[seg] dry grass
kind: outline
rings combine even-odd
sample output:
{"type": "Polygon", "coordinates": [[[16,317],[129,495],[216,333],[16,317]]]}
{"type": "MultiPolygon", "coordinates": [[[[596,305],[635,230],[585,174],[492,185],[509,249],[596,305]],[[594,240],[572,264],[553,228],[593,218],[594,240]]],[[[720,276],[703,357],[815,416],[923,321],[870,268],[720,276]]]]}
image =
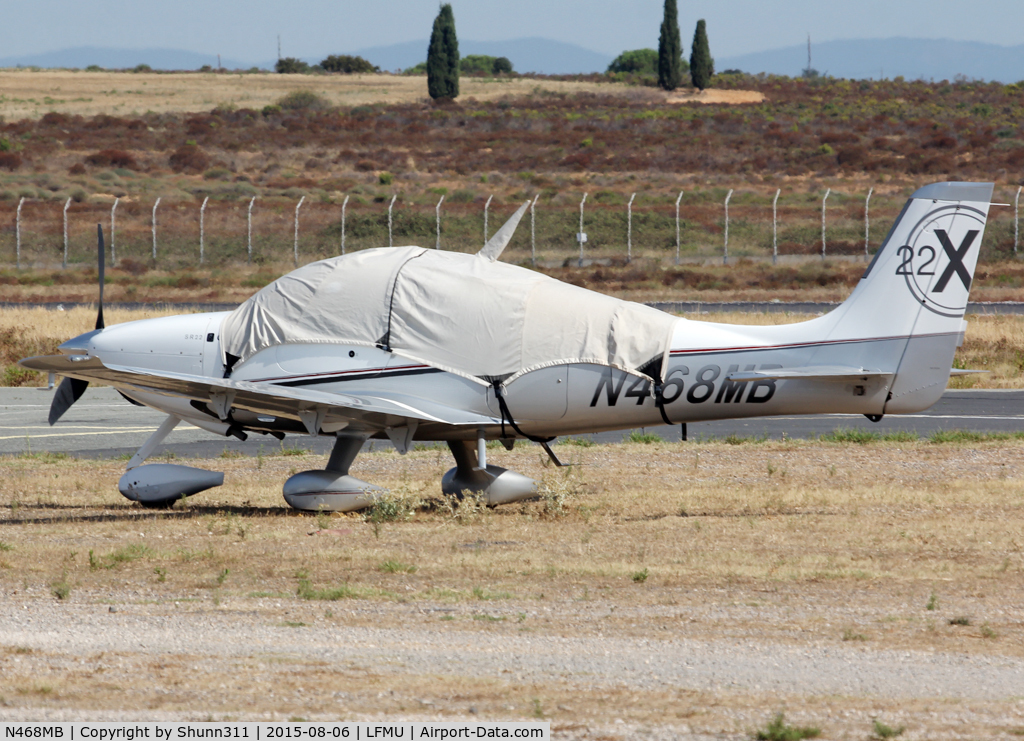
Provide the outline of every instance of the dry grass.
{"type": "MultiPolygon", "coordinates": [[[[315,92],[335,105],[348,106],[421,102],[428,99],[425,76],[361,75],[309,75],[186,73],[123,73],[52,70],[29,71],[3,70],[0,74],[0,85],[5,97],[0,106],[0,113],[5,119],[38,118],[51,111],[75,115],[135,115],[150,111],[159,113],[208,111],[218,106],[259,109],[296,90],[315,92]]],[[[556,94],[634,92],[638,89],[623,84],[529,79],[500,79],[465,77],[460,82],[462,99],[491,100],[506,96],[523,96],[540,92],[556,94]]],[[[667,102],[680,103],[697,102],[719,104],[760,102],[764,96],[757,92],[720,90],[701,94],[676,94],[667,102]]],[[[664,100],[664,95],[650,90],[651,99],[664,100]]]]}
{"type": "MultiPolygon", "coordinates": [[[[863,650],[914,650],[1024,657],[1024,626],[1016,619],[1021,603],[1023,444],[940,445],[923,443],[862,445],[769,443],[734,446],[719,443],[600,446],[574,451],[585,465],[566,475],[543,466],[535,445],[494,452],[494,462],[537,477],[564,494],[562,512],[540,503],[475,511],[459,518],[435,500],[438,476],[449,464],[447,452],[371,453],[358,458],[353,473],[409,497],[434,502],[407,520],[374,526],[359,516],[314,517],[291,512],[280,501],[280,482],[297,464],[291,456],[195,462],[227,471],[226,487],[194,497],[182,510],[153,514],[124,501],[113,488],[121,463],[24,457],[0,459],[0,579],[28,604],[51,597],[49,585],[62,578],[73,588],[65,604],[113,604],[144,615],[179,609],[286,625],[400,627],[474,634],[665,638],[682,632],[688,640],[766,641],[797,645],[843,645],[844,635],[864,636],[863,650]],[[340,602],[297,599],[305,580],[307,597],[337,589],[340,602]],[[948,625],[958,615],[971,615],[971,627],[948,625]],[[988,639],[977,626],[987,625],[999,638],[988,639]],[[938,610],[927,610],[930,594],[937,594],[938,610]],[[643,569],[650,575],[640,584],[631,577],[643,569]],[[388,561],[416,568],[382,569],[388,561]]],[[[477,707],[483,717],[530,717],[539,697],[546,715],[562,725],[611,723],[614,717],[640,723],[692,723],[695,728],[723,732],[735,707],[775,712],[781,699],[744,690],[645,691],[640,699],[627,688],[592,686],[579,677],[522,683],[386,671],[371,667],[250,658],[216,659],[185,653],[159,657],[128,651],[67,661],[66,654],[27,651],[5,664],[0,693],[21,708],[134,709],[315,715],[337,711],[327,694],[302,695],[302,687],[345,686],[345,713],[400,717],[427,710],[446,718],[477,707]]],[[[948,712],[999,715],[1007,708],[996,703],[934,703],[928,709],[876,699],[791,697],[785,700],[790,717],[829,716],[901,710],[934,725],[948,712]]],[[[299,466],[318,467],[321,459],[307,458],[299,466]]]]}

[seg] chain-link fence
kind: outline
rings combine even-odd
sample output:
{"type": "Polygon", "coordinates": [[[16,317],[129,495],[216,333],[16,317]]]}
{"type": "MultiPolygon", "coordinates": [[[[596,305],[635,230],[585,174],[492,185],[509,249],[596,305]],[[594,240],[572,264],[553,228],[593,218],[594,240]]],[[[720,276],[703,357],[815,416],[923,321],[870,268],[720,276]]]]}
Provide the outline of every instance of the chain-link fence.
{"type": "MultiPolygon", "coordinates": [[[[271,198],[194,201],[126,198],[87,202],[28,200],[0,202],[0,263],[22,268],[93,264],[95,260],[95,226],[102,223],[115,264],[134,262],[167,270],[208,265],[304,263],[338,254],[374,247],[411,244],[475,253],[525,199],[535,200],[505,253],[505,259],[525,264],[572,265],[595,260],[616,263],[638,260],[684,263],[747,258],[784,261],[817,257],[850,259],[869,256],[880,245],[908,194],[879,192],[873,188],[863,190],[758,191],[721,188],[666,193],[594,191],[504,195],[463,199],[428,194],[370,198],[356,196],[326,200],[271,198]]],[[[1019,245],[1019,208],[992,208],[981,259],[1002,259],[1015,254],[1019,245]]],[[[995,200],[1019,205],[1020,189],[997,189],[995,200]]]]}

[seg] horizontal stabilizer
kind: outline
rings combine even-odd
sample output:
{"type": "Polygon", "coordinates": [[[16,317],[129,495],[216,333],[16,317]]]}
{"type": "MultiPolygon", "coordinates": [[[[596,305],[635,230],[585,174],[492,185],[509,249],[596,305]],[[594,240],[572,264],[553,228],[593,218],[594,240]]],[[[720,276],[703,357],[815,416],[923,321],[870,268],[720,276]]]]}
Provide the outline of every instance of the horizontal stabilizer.
{"type": "Polygon", "coordinates": [[[732,373],[727,376],[728,380],[735,382],[750,382],[767,379],[782,380],[792,379],[836,381],[865,380],[870,378],[891,377],[894,373],[843,366],[808,366],[803,368],[791,369],[764,369],[757,371],[747,371],[732,373]]]}

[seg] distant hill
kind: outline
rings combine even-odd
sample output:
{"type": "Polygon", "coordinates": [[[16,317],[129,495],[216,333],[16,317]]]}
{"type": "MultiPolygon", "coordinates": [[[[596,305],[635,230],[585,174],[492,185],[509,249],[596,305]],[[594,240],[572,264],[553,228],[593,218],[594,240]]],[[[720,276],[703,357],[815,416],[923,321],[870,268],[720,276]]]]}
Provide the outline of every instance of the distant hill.
{"type": "MultiPolygon", "coordinates": [[[[812,44],[813,65],[819,72],[837,77],[864,79],[892,78],[950,80],[959,74],[972,79],[994,80],[1006,83],[1024,80],[1024,45],[1009,47],[978,42],[901,38],[832,41],[812,44]]],[[[206,65],[217,66],[217,55],[170,49],[120,49],[93,47],[77,47],[58,51],[0,58],[0,67],[28,66],[82,68],[95,64],[105,68],[122,69],[144,64],[163,70],[194,70],[206,65]]],[[[613,57],[577,45],[540,38],[488,42],[462,40],[459,45],[461,54],[484,54],[509,57],[516,71],[555,74],[604,72],[613,57]]],[[[806,45],[785,48],[736,56],[716,58],[716,70],[737,69],[753,73],[763,72],[797,77],[806,65],[806,45]]],[[[426,59],[427,39],[393,45],[336,51],[358,54],[387,71],[408,68],[426,59]]],[[[220,62],[225,69],[273,68],[274,60],[253,61],[224,58],[220,62]]],[[[318,63],[322,57],[303,57],[310,64],[318,63]]]]}
{"type": "MultiPolygon", "coordinates": [[[[129,69],[141,64],[147,64],[154,69],[167,70],[195,70],[206,64],[216,68],[218,56],[173,49],[118,49],[94,47],[78,47],[56,51],[0,58],[0,67],[7,68],[13,67],[72,68],[83,69],[94,64],[109,69],[129,69]]],[[[247,69],[255,65],[251,63],[226,58],[221,60],[221,65],[227,69],[247,69]]]]}
{"type": "MultiPolygon", "coordinates": [[[[487,41],[459,40],[460,55],[481,54],[508,57],[517,72],[534,72],[544,74],[566,74],[604,72],[614,57],[573,44],[535,37],[501,41],[487,41]]],[[[354,52],[385,70],[406,69],[426,60],[428,39],[423,40],[392,45],[366,48],[354,52]]]]}
{"type": "MultiPolygon", "coordinates": [[[[129,69],[143,63],[160,70],[195,70],[204,65],[217,66],[216,54],[210,55],[172,49],[120,49],[89,47],[78,47],[57,51],[0,58],[0,67],[84,68],[93,64],[110,69],[129,69]]],[[[603,72],[613,58],[576,45],[539,38],[525,38],[506,41],[482,42],[467,40],[459,43],[461,55],[484,54],[507,57],[511,60],[516,71],[549,74],[563,74],[603,72]]],[[[386,71],[407,68],[425,60],[428,40],[354,50],[336,50],[340,53],[358,54],[386,71]]],[[[272,70],[276,60],[246,61],[224,58],[220,64],[227,69],[248,69],[254,66],[272,70]]],[[[325,55],[314,57],[301,57],[308,63],[317,64],[325,55]]]]}
{"type": "MultiPolygon", "coordinates": [[[[842,78],[863,79],[893,78],[902,75],[905,79],[952,80],[959,74],[972,79],[993,80],[1007,83],[1024,80],[1024,44],[1010,47],[978,42],[903,38],[828,41],[812,44],[812,64],[820,73],[842,78]]],[[[737,68],[747,72],[798,76],[807,63],[807,50],[805,44],[786,48],[715,59],[716,70],[737,68]]]]}

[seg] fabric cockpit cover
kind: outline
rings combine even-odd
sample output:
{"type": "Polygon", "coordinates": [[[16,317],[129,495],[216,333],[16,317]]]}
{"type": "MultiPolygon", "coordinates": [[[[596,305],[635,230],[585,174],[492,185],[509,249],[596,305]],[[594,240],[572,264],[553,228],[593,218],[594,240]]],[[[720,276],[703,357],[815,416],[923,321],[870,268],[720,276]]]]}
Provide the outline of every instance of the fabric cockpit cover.
{"type": "Polygon", "coordinates": [[[309,264],[275,281],[246,301],[226,318],[221,330],[222,352],[245,361],[270,346],[301,343],[351,344],[383,347],[402,356],[486,384],[501,381],[507,383],[534,369],[569,363],[592,363],[611,366],[632,373],[656,359],[658,371],[666,360],[676,319],[658,310],[575,287],[533,271],[475,255],[410,247],[370,249],[309,264]]]}

